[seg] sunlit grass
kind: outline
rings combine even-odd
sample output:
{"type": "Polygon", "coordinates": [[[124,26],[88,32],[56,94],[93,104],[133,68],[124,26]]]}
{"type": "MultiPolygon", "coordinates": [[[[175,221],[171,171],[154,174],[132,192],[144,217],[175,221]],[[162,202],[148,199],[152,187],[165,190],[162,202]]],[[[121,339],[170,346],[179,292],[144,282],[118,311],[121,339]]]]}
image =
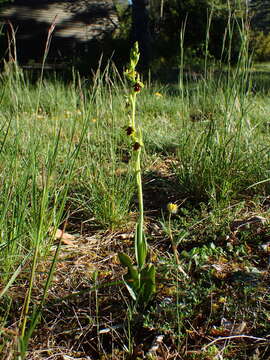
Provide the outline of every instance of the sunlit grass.
{"type": "MultiPolygon", "coordinates": [[[[184,95],[174,86],[155,84],[145,86],[143,93],[137,100],[137,117],[143,128],[144,143],[142,168],[143,188],[159,187],[155,193],[146,194],[146,224],[149,235],[150,260],[155,263],[158,275],[157,298],[145,313],[144,326],[168,334],[179,344],[185,339],[187,329],[194,338],[192,321],[198,317],[201,309],[213,312],[204,321],[214,327],[218,325],[218,316],[235,316],[238,324],[242,313],[250,321],[251,306],[257,314],[257,324],[266,322],[265,308],[261,313],[247,293],[236,286],[233,298],[229,298],[230,285],[218,277],[233,275],[231,280],[237,285],[239,272],[246,268],[250,274],[257,267],[262,269],[264,262],[257,266],[262,250],[257,246],[259,234],[252,230],[232,235],[230,227],[235,218],[249,218],[249,211],[267,217],[268,211],[262,204],[267,198],[270,178],[268,140],[270,128],[268,116],[270,105],[267,90],[260,91],[260,83],[256,75],[251,87],[259,90],[255,94],[249,89],[245,92],[235,84],[229,88],[228,83],[218,76],[205,81],[202,77],[186,83],[184,95]],[[159,219],[160,208],[147,212],[148,199],[159,204],[157,196],[164,198],[163,212],[170,201],[180,204],[178,213],[170,216],[169,233],[166,229],[166,213],[159,219]],[[191,280],[183,282],[175,260],[178,256],[185,272],[191,280]],[[158,228],[160,243],[153,237],[151,225],[162,222],[164,227],[158,228]],[[237,295],[245,299],[247,306],[237,304],[237,295]],[[149,178],[154,167],[156,178],[149,178]],[[226,270],[217,272],[222,265],[226,270]],[[168,185],[165,192],[161,184],[168,185]],[[255,254],[253,259],[250,247],[255,254]]],[[[126,133],[126,118],[128,110],[125,104],[126,86],[107,69],[107,75],[99,74],[92,83],[75,80],[69,85],[55,79],[44,81],[41,87],[39,104],[37,108],[38,88],[22,76],[1,79],[2,96],[0,122],[0,191],[0,256],[1,288],[5,293],[1,296],[1,326],[5,328],[12,325],[9,310],[17,300],[11,287],[24,287],[29,275],[30,259],[37,247],[37,264],[40,265],[52,257],[50,252],[56,247],[52,229],[63,228],[65,221],[70,232],[80,232],[83,224],[90,234],[101,232],[115,238],[113,247],[131,253],[133,243],[128,241],[137,213],[138,204],[134,201],[136,192],[134,175],[130,165],[129,148],[126,133]],[[120,232],[125,232],[122,238],[117,237],[120,232]]],[[[119,278],[119,274],[107,269],[116,265],[109,254],[111,263],[99,273],[111,281],[119,278]]],[[[95,267],[88,258],[87,282],[91,283],[95,267]]],[[[102,257],[102,238],[92,253],[102,257]]],[[[132,336],[131,323],[124,329],[127,338],[132,336]]],[[[258,325],[258,335],[264,335],[264,325],[258,325]]],[[[98,318],[93,318],[94,326],[99,326],[98,318]]],[[[38,267],[37,273],[42,279],[43,273],[38,267]]],[[[262,296],[262,289],[256,288],[258,295],[262,296]]],[[[259,231],[267,233],[267,225],[259,231]]],[[[247,288],[253,285],[247,280],[247,288]]],[[[258,304],[263,309],[263,300],[258,304]]]]}

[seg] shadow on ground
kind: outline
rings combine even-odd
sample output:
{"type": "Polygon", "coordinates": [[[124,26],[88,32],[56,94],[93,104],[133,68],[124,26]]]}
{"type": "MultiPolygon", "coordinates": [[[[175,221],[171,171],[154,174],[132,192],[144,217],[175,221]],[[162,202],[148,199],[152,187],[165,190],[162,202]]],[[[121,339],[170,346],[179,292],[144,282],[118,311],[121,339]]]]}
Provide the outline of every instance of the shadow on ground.
{"type": "Polygon", "coordinates": [[[43,57],[49,29],[54,22],[56,25],[50,45],[49,61],[66,61],[75,60],[83,56],[95,58],[101,53],[106,42],[118,25],[118,19],[113,2],[109,0],[99,1],[88,1],[84,0],[72,1],[59,1],[39,0],[38,2],[33,0],[20,0],[8,5],[2,5],[0,12],[0,19],[4,25],[3,30],[4,35],[1,40],[1,52],[4,53],[8,45],[8,38],[12,40],[11,28],[10,23],[14,27],[17,52],[19,63],[27,63],[30,59],[37,62],[41,62],[43,57]]]}

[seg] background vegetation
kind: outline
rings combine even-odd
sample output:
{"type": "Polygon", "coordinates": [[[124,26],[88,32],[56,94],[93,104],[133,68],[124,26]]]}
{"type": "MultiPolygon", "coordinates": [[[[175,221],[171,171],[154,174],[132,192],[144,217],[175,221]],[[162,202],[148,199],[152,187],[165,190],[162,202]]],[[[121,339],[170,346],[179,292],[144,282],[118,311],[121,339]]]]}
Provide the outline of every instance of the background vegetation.
{"type": "MultiPolygon", "coordinates": [[[[0,192],[0,358],[5,359],[157,359],[222,359],[226,360],[269,359],[269,145],[269,70],[266,64],[254,65],[250,54],[250,36],[246,13],[227,10],[226,39],[222,57],[213,58],[210,48],[213,16],[209,7],[201,56],[194,59],[184,40],[186,32],[180,26],[178,56],[173,60],[161,53],[159,66],[164,68],[175,61],[176,71],[170,68],[173,81],[151,80],[151,71],[144,84],[132,67],[132,83],[128,82],[112,62],[104,64],[84,78],[74,68],[69,79],[45,74],[43,69],[33,77],[21,69],[16,62],[6,64],[0,78],[0,192]],[[156,284],[150,288],[154,293],[149,302],[143,305],[129,296],[129,281],[138,269],[138,251],[134,257],[134,230],[141,204],[136,195],[136,173],[134,169],[134,153],[140,144],[140,167],[144,205],[144,232],[148,243],[147,256],[141,261],[140,276],[146,267],[156,270],[156,284]],[[131,137],[132,104],[139,85],[141,90],[137,98],[135,137],[131,137]],[[239,39],[236,57],[232,56],[235,39],[239,39]],[[121,260],[128,270],[120,264],[118,253],[128,255],[121,260]]],[[[165,30],[157,34],[167,42],[165,30]]],[[[142,277],[140,286],[150,279],[142,277]]]]}

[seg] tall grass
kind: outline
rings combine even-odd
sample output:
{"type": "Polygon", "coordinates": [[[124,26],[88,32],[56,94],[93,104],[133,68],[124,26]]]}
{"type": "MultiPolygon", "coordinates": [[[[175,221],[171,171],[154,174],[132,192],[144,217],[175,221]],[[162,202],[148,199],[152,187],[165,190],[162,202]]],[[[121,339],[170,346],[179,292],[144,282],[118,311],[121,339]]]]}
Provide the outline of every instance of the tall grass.
{"type": "MultiPolygon", "coordinates": [[[[26,353],[27,344],[36,324],[45,301],[44,295],[37,300],[31,291],[41,286],[39,264],[50,259],[52,263],[43,287],[47,293],[57,254],[53,252],[55,241],[55,230],[69,225],[69,216],[80,222],[87,222],[92,230],[96,228],[113,231],[129,226],[132,211],[136,211],[136,205],[132,205],[136,190],[136,178],[129,158],[130,144],[126,131],[127,111],[124,98],[130,91],[115,69],[108,66],[104,71],[98,70],[93,76],[93,81],[82,79],[76,73],[68,85],[55,79],[39,81],[38,85],[31,83],[19,68],[0,79],[1,94],[0,135],[0,267],[1,282],[0,301],[0,328],[10,326],[12,321],[9,311],[14,308],[12,288],[24,290],[25,302],[19,300],[19,306],[13,315],[18,319],[22,313],[20,324],[14,323],[20,329],[22,358],[26,353]],[[34,311],[34,305],[38,305],[38,312],[34,311]]],[[[238,63],[234,68],[230,66],[217,72],[208,68],[207,47],[203,73],[195,79],[184,79],[184,26],[181,35],[181,67],[180,80],[173,91],[167,86],[156,84],[144,88],[143,95],[136,100],[136,115],[144,130],[143,164],[153,165],[167,157],[174,160],[173,172],[165,179],[172,182],[173,197],[183,196],[196,201],[204,201],[214,206],[221,200],[227,202],[247,192],[259,192],[265,195],[269,190],[269,153],[268,149],[269,125],[268,117],[269,107],[268,99],[251,94],[251,67],[244,22],[234,24],[242,29],[242,43],[238,63]]],[[[176,242],[170,229],[169,236],[177,254],[176,242]]],[[[139,168],[143,183],[147,167],[139,168]]],[[[179,319],[185,314],[177,310],[179,319]]],[[[4,352],[5,342],[0,348],[4,352]]],[[[145,258],[140,264],[143,269],[145,258]]],[[[208,26],[208,40],[211,15],[208,26]]],[[[134,264],[128,263],[131,269],[134,264]]]]}
{"type": "Polygon", "coordinates": [[[94,217],[94,222],[103,228],[107,228],[113,229],[118,227],[125,226],[128,221],[128,215],[131,209],[130,206],[135,190],[135,179],[130,170],[129,158],[126,151],[127,147],[126,140],[124,134],[124,121],[123,110],[125,106],[123,99],[123,91],[116,69],[107,66],[103,72],[97,71],[94,77],[94,81],[93,88],[87,93],[87,97],[85,105],[85,115],[89,124],[89,130],[86,135],[83,150],[80,157],[81,166],[77,186],[74,192],[73,199],[85,213],[85,216],[94,217]]]}
{"type": "Polygon", "coordinates": [[[204,69],[204,75],[196,86],[192,88],[187,87],[187,105],[189,116],[183,124],[183,128],[179,140],[178,155],[179,163],[175,169],[179,181],[180,191],[198,200],[202,200],[231,198],[237,194],[244,191],[258,180],[268,179],[268,169],[261,164],[266,165],[269,157],[268,152],[263,143],[259,145],[258,140],[261,136],[255,121],[250,116],[253,106],[252,95],[250,91],[252,86],[251,69],[252,64],[249,50],[248,35],[248,19],[243,18],[240,22],[230,12],[228,28],[226,33],[229,39],[229,57],[233,29],[238,28],[241,38],[241,44],[237,64],[232,68],[229,62],[225,70],[220,70],[215,74],[207,64],[207,43],[209,39],[209,30],[211,26],[211,14],[209,18],[209,23],[207,27],[205,64],[204,69]]]}
{"type": "MultiPolygon", "coordinates": [[[[37,86],[29,81],[19,69],[7,75],[3,74],[1,81],[2,92],[1,139],[0,156],[1,160],[0,173],[0,187],[1,191],[0,212],[1,235],[0,240],[0,268],[2,288],[0,294],[0,300],[4,302],[8,299],[9,289],[20,284],[28,287],[21,313],[20,332],[20,351],[22,360],[26,355],[28,341],[41,314],[32,312],[33,306],[32,291],[39,277],[37,269],[39,263],[51,258],[51,250],[55,240],[54,234],[57,229],[62,227],[68,213],[73,212],[79,204],[86,220],[94,217],[94,223],[105,228],[125,225],[128,220],[131,199],[134,195],[134,177],[128,172],[129,164],[122,161],[122,145],[121,120],[117,123],[118,133],[115,132],[117,115],[113,111],[109,101],[104,107],[105,96],[109,96],[112,102],[112,93],[117,94],[116,89],[108,89],[109,79],[103,80],[102,75],[98,75],[98,83],[94,84],[94,94],[74,76],[72,86],[66,86],[57,80],[42,80],[37,86]],[[85,92],[81,98],[77,96],[78,91],[85,92]]],[[[44,286],[46,292],[52,277],[52,269],[48,273],[48,281],[44,286]]],[[[44,300],[38,306],[41,312],[44,300]]]]}

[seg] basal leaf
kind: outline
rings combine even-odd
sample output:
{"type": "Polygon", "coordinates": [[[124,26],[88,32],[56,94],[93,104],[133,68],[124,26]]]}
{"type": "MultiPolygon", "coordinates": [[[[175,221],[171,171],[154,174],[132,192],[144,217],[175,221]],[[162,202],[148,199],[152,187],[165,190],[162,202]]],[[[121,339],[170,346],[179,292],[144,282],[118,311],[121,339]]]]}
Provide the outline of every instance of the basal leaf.
{"type": "Polygon", "coordinates": [[[156,291],[156,269],[154,265],[152,264],[148,264],[141,272],[141,292],[140,294],[142,298],[142,300],[146,305],[149,302],[156,291]]]}
{"type": "Polygon", "coordinates": [[[124,282],[128,291],[129,291],[129,293],[133,300],[136,301],[137,299],[137,295],[133,288],[128,281],[125,280],[125,278],[126,276],[123,277],[124,281],[124,282]]]}
{"type": "Polygon", "coordinates": [[[132,260],[127,254],[123,253],[118,253],[118,257],[122,265],[125,266],[129,267],[133,266],[132,260]]]}
{"type": "Polygon", "coordinates": [[[142,227],[142,223],[140,222],[136,224],[135,241],[135,250],[136,258],[139,269],[141,269],[144,267],[147,254],[147,244],[144,233],[142,227]]]}

